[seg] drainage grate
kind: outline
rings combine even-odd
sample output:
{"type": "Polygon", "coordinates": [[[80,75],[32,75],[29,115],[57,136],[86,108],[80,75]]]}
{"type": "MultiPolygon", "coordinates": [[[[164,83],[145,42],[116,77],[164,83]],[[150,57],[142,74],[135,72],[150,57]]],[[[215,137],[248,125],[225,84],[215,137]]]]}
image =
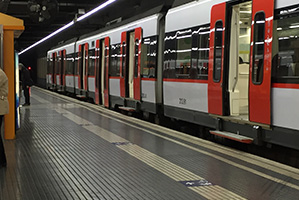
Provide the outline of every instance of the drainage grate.
{"type": "Polygon", "coordinates": [[[113,142],[112,144],[117,146],[128,145],[133,143],[127,142],[113,142]]]}
{"type": "Polygon", "coordinates": [[[204,186],[209,186],[214,185],[206,180],[202,179],[203,180],[199,180],[185,181],[178,181],[187,187],[191,187],[204,186]]]}

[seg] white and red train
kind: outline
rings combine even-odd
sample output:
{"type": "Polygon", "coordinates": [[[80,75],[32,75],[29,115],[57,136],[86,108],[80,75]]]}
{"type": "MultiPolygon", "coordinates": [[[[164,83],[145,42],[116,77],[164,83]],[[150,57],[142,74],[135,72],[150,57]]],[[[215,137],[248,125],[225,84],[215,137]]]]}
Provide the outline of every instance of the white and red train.
{"type": "Polygon", "coordinates": [[[299,149],[299,2],[295,0],[253,0],[249,1],[239,0],[226,1],[222,0],[199,0],[170,9],[167,13],[159,13],[118,24],[61,44],[48,51],[48,62],[47,87],[59,91],[73,93],[80,97],[93,99],[95,103],[110,108],[118,107],[130,111],[142,112],[147,115],[167,117],[197,124],[209,128],[212,134],[246,143],[272,143],[292,148],[299,149]]]}

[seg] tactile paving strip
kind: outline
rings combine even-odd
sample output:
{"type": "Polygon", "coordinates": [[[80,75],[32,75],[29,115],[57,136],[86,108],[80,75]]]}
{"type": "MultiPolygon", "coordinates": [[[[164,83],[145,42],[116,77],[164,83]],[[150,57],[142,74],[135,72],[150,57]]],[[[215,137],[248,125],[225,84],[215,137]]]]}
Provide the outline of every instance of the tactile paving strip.
{"type": "MultiPolygon", "coordinates": [[[[128,199],[145,200],[162,199],[176,200],[187,199],[204,199],[203,197],[135,158],[123,151],[118,147],[90,132],[85,128],[92,127],[89,122],[80,120],[81,124],[77,124],[65,117],[63,113],[59,113],[51,109],[55,107],[48,104],[44,106],[34,106],[33,104],[28,108],[22,108],[22,128],[17,133],[17,139],[14,141],[6,142],[6,147],[8,159],[8,166],[6,169],[0,168],[0,200],[31,199],[117,199],[121,200],[128,199]]],[[[61,101],[55,101],[60,104],[55,108],[64,106],[61,101]]],[[[113,140],[121,141],[120,137],[115,137],[113,140]]],[[[75,120],[76,116],[67,116],[75,120]]],[[[107,135],[108,138],[112,136],[107,135]]]]}

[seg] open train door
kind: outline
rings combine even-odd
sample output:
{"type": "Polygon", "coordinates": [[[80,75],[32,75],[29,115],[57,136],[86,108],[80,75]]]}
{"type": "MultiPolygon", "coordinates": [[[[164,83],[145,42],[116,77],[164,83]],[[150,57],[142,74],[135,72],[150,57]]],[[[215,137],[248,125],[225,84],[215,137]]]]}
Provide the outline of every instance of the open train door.
{"type": "Polygon", "coordinates": [[[55,56],[56,58],[55,53],[51,53],[53,54],[50,56],[52,56],[52,60],[49,61],[52,62],[51,69],[50,68],[51,72],[50,71],[51,74],[51,89],[54,89],[55,79],[56,76],[55,71],[55,56]]]}
{"type": "Polygon", "coordinates": [[[95,104],[99,105],[100,103],[100,40],[97,40],[96,42],[95,55],[96,59],[95,60],[95,104]]]}
{"type": "Polygon", "coordinates": [[[134,67],[134,99],[140,101],[141,99],[141,70],[140,72],[141,66],[140,68],[141,60],[141,53],[142,35],[142,27],[141,29],[140,27],[135,29],[135,49],[134,60],[135,58],[134,67]]]}
{"type": "Polygon", "coordinates": [[[53,88],[51,89],[55,90],[57,86],[57,73],[59,73],[57,70],[57,52],[56,52],[54,53],[53,54],[53,80],[52,84],[53,82],[53,88]]]}
{"type": "Polygon", "coordinates": [[[60,78],[60,89],[63,93],[65,90],[65,66],[66,50],[63,50],[59,52],[59,56],[60,58],[59,62],[60,78]]]}
{"type": "Polygon", "coordinates": [[[78,66],[78,90],[77,97],[85,97],[86,94],[83,94],[83,90],[85,93],[88,89],[88,47],[88,43],[87,43],[79,45],[78,59],[79,57],[78,66]]]}
{"type": "Polygon", "coordinates": [[[105,46],[106,47],[102,50],[106,51],[104,53],[104,101],[103,105],[108,108],[109,108],[109,56],[110,42],[110,38],[108,37],[106,37],[104,42],[105,46]]]}
{"type": "Polygon", "coordinates": [[[127,55],[126,57],[127,51],[127,32],[122,32],[121,37],[121,50],[120,67],[120,96],[123,98],[127,97],[126,96],[126,77],[126,63],[127,55]]]}
{"type": "Polygon", "coordinates": [[[225,40],[224,42],[225,34],[225,27],[226,7],[226,3],[222,3],[213,6],[211,10],[211,15],[210,38],[210,51],[209,62],[209,66],[208,97],[208,112],[211,114],[220,115],[224,115],[223,104],[223,99],[225,87],[224,89],[223,85],[223,68],[224,48],[225,40]]]}
{"type": "Polygon", "coordinates": [[[273,30],[274,8],[274,0],[252,0],[252,12],[251,45],[250,63],[249,86],[249,121],[270,125],[271,121],[271,74],[272,46],[273,30]]]}

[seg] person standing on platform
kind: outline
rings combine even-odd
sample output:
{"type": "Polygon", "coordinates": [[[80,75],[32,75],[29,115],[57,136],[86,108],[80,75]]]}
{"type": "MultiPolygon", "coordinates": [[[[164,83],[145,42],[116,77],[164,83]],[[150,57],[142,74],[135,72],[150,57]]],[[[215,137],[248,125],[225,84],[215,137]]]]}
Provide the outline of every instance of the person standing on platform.
{"type": "Polygon", "coordinates": [[[21,77],[22,87],[24,91],[25,100],[25,104],[22,105],[24,106],[29,106],[30,104],[30,97],[29,90],[33,83],[32,84],[32,79],[31,79],[29,70],[21,63],[19,63],[19,68],[21,76],[19,77],[21,77]]]}
{"type": "Polygon", "coordinates": [[[1,134],[1,127],[3,119],[4,114],[8,114],[9,108],[7,96],[8,96],[8,79],[6,75],[2,69],[0,67],[0,168],[6,166],[6,158],[5,154],[4,147],[1,134]]]}

